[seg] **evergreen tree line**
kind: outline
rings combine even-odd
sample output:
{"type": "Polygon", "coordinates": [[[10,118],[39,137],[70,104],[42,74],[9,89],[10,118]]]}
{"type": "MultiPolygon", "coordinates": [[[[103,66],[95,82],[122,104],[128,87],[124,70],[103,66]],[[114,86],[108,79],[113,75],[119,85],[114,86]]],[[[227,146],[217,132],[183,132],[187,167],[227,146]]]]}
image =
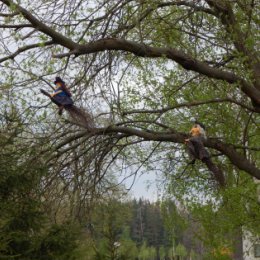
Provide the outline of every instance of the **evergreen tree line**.
{"type": "Polygon", "coordinates": [[[177,207],[173,201],[167,200],[163,202],[152,202],[142,199],[136,200],[120,201],[113,199],[107,201],[107,203],[102,202],[95,210],[93,222],[89,224],[87,229],[93,240],[98,253],[93,259],[122,259],[145,260],[168,260],[177,259],[181,260],[192,259],[201,259],[206,252],[202,244],[194,235],[192,231],[197,227],[190,222],[188,226],[188,214],[177,207]]]}

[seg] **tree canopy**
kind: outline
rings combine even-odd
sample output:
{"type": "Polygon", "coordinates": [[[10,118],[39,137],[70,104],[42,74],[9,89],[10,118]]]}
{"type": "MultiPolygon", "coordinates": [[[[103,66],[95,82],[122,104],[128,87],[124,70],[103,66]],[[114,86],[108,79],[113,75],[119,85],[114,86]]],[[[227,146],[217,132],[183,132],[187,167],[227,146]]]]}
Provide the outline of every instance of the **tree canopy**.
{"type": "Polygon", "coordinates": [[[22,1],[0,0],[1,7],[0,20],[0,34],[1,98],[3,105],[2,111],[10,111],[10,107],[16,107],[24,124],[28,127],[28,133],[22,136],[27,142],[40,145],[36,153],[44,157],[44,162],[60,176],[64,176],[64,181],[73,180],[75,189],[85,198],[98,191],[105,192],[115,184],[108,173],[119,171],[126,176],[134,176],[144,169],[161,172],[177,183],[176,187],[182,181],[196,189],[212,187],[212,177],[203,164],[199,163],[192,167],[186,154],[184,141],[195,118],[204,123],[208,131],[208,138],[204,144],[210,151],[214,162],[219,165],[223,172],[227,183],[249,180],[253,177],[260,179],[259,159],[260,67],[258,43],[259,2],[251,0],[235,0],[157,1],[133,0],[111,1],[107,0],[89,1],[76,0],[70,1],[26,0],[22,1]],[[53,110],[39,92],[40,88],[51,89],[52,80],[57,74],[63,76],[73,93],[76,102],[93,113],[96,125],[92,132],[66,119],[58,119],[53,110]]]}

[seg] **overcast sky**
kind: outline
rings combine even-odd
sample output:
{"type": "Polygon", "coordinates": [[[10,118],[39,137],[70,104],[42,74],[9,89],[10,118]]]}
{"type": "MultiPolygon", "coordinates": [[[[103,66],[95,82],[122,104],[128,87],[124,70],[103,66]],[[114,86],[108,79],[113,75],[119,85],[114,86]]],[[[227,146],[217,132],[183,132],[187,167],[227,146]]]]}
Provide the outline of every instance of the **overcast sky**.
{"type": "MultiPolygon", "coordinates": [[[[132,197],[137,199],[142,198],[147,199],[151,201],[156,201],[158,198],[158,191],[156,185],[156,181],[157,177],[155,172],[148,172],[150,173],[145,173],[141,175],[138,175],[133,186],[132,186],[130,194],[132,195],[132,197]]],[[[129,178],[124,182],[127,188],[129,188],[132,184],[133,178],[129,178]]]]}

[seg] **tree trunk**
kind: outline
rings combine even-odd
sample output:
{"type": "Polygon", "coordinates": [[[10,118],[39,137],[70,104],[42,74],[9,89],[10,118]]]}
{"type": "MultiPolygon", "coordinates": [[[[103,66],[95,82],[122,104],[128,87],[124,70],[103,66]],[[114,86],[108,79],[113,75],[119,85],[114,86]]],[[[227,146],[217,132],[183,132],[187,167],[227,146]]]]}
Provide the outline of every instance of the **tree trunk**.
{"type": "Polygon", "coordinates": [[[233,259],[236,260],[243,260],[243,241],[242,230],[240,227],[235,237],[234,251],[234,255],[233,259]]]}

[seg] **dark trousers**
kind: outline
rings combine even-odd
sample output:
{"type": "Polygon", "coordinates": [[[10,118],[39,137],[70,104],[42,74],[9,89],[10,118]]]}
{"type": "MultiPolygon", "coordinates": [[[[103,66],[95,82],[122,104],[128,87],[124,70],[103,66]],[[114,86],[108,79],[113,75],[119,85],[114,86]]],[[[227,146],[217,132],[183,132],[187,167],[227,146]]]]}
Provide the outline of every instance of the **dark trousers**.
{"type": "Polygon", "coordinates": [[[199,136],[195,136],[190,138],[188,143],[187,144],[189,154],[192,160],[198,159],[203,161],[205,159],[209,158],[209,154],[207,150],[205,148],[203,143],[204,139],[204,138],[199,136]]]}

